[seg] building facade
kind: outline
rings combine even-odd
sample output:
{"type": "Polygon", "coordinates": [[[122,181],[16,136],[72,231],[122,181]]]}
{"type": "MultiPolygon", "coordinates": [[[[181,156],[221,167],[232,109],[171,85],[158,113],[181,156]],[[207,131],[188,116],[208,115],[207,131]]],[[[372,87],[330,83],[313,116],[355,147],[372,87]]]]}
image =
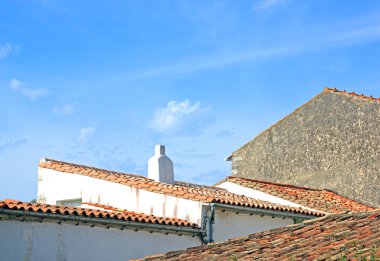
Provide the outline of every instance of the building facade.
{"type": "Polygon", "coordinates": [[[195,224],[205,231],[203,243],[227,240],[232,237],[279,227],[314,218],[324,216],[327,212],[317,210],[298,205],[291,206],[237,194],[220,187],[212,187],[180,182],[173,184],[163,183],[141,176],[117,172],[49,159],[42,159],[39,164],[38,185],[38,202],[56,205],[82,206],[84,204],[98,204],[159,217],[168,218],[178,218],[195,224]]]}
{"type": "Polygon", "coordinates": [[[31,261],[58,260],[56,261],[79,260],[128,260],[141,257],[148,254],[154,254],[166,251],[202,245],[202,230],[194,224],[183,220],[163,218],[115,209],[110,207],[92,206],[85,204],[81,207],[69,207],[35,203],[21,202],[13,200],[2,200],[0,204],[0,260],[31,261]]]}
{"type": "Polygon", "coordinates": [[[379,188],[380,180],[380,100],[372,97],[327,88],[315,97],[235,151],[228,159],[232,162],[232,174],[236,176],[281,183],[332,190],[342,195],[363,203],[378,207],[380,206],[380,192],[379,188]]]}
{"type": "Polygon", "coordinates": [[[159,145],[156,155],[149,161],[165,162],[165,168],[156,165],[154,175],[146,177],[44,158],[40,161],[38,171],[38,189],[37,202],[33,203],[10,200],[0,201],[0,244],[1,260],[127,260],[133,258],[139,258],[149,255],[220,242],[254,233],[286,226],[339,212],[372,210],[367,206],[328,191],[264,182],[242,178],[229,177],[213,186],[208,186],[175,181],[171,160],[164,157],[164,150],[159,145]],[[162,182],[162,169],[166,183],[162,182]]]}

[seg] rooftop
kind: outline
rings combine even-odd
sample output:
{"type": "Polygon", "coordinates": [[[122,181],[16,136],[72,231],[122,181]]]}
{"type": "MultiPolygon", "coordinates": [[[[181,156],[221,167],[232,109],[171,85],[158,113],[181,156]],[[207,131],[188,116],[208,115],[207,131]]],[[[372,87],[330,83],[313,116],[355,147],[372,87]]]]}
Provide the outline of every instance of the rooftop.
{"type": "Polygon", "coordinates": [[[215,184],[217,185],[226,182],[231,182],[242,186],[260,191],[295,203],[306,207],[330,213],[338,213],[350,211],[359,212],[373,210],[373,208],[347,198],[329,190],[317,189],[303,187],[283,184],[263,181],[252,179],[231,176],[215,184]]]}
{"type": "Polygon", "coordinates": [[[204,186],[199,186],[194,184],[179,182],[175,185],[157,182],[146,177],[137,175],[112,171],[60,161],[49,159],[42,159],[39,164],[39,167],[67,173],[77,174],[121,184],[153,192],[181,198],[209,203],[217,203],[255,208],[300,214],[312,216],[322,216],[326,213],[311,210],[299,207],[294,207],[282,205],[255,199],[231,193],[219,188],[204,186]]]}
{"type": "Polygon", "coordinates": [[[199,227],[197,225],[181,219],[175,218],[167,218],[157,217],[153,215],[149,215],[118,209],[108,206],[90,203],[83,203],[83,205],[87,205],[89,207],[72,207],[26,202],[8,199],[0,200],[0,214],[2,209],[15,210],[23,211],[25,213],[31,212],[34,213],[56,214],[64,216],[75,216],[95,218],[110,220],[128,221],[135,222],[155,224],[188,227],[195,228],[199,227]],[[95,207],[92,210],[91,206],[95,207]]]}
{"type": "Polygon", "coordinates": [[[255,259],[264,260],[277,260],[281,259],[298,260],[338,260],[336,259],[345,260],[363,260],[358,257],[368,257],[366,258],[380,256],[380,209],[369,212],[338,214],[328,215],[328,216],[307,221],[303,223],[275,229],[250,235],[246,237],[234,238],[226,242],[210,244],[205,246],[190,248],[185,250],[170,252],[164,254],[147,257],[141,260],[251,260],[255,259]]]}
{"type": "Polygon", "coordinates": [[[376,102],[378,105],[380,102],[380,96],[379,98],[375,98],[372,96],[367,96],[363,94],[358,94],[354,92],[348,92],[345,90],[339,90],[335,88],[331,88],[325,87],[323,91],[304,104],[297,108],[292,112],[275,123],[257,135],[251,140],[246,143],[237,149],[233,152],[225,159],[228,161],[232,160],[233,157],[235,153],[255,140],[260,136],[267,132],[271,130],[300,110],[311,103],[318,98],[327,93],[332,93],[336,94],[343,95],[355,98],[359,98],[370,102],[376,102]]]}
{"type": "Polygon", "coordinates": [[[343,94],[348,96],[360,98],[371,101],[375,101],[380,102],[380,97],[376,98],[371,95],[372,96],[367,96],[363,94],[358,94],[354,92],[348,92],[345,90],[339,90],[335,88],[330,88],[326,87],[323,92],[329,92],[343,94]]]}

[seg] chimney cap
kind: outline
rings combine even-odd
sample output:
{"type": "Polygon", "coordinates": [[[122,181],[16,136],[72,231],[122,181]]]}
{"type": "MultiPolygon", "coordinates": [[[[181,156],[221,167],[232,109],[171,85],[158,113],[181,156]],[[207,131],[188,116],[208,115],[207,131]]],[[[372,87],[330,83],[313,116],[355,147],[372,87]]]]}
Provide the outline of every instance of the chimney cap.
{"type": "Polygon", "coordinates": [[[155,155],[159,156],[160,155],[165,155],[165,146],[163,145],[158,145],[160,144],[156,145],[155,146],[155,155]]]}

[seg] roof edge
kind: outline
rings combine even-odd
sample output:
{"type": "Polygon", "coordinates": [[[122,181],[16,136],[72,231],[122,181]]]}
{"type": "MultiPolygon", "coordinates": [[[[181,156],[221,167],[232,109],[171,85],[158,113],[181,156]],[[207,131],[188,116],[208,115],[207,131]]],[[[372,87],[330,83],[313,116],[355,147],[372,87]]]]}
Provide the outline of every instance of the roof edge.
{"type": "Polygon", "coordinates": [[[261,136],[265,133],[269,131],[279,124],[283,121],[299,111],[299,110],[308,105],[318,98],[326,93],[325,90],[326,88],[331,89],[327,87],[326,86],[322,92],[321,92],[305,103],[298,107],[293,111],[282,118],[255,136],[250,140],[243,145],[241,146],[233,152],[231,154],[227,159],[232,160],[233,157],[235,153],[243,148],[261,136]]]}
{"type": "Polygon", "coordinates": [[[348,92],[345,90],[339,90],[336,88],[331,88],[326,86],[326,88],[325,86],[322,92],[321,92],[305,103],[298,107],[293,111],[285,116],[281,119],[269,127],[258,134],[253,138],[237,149],[228,156],[225,160],[227,161],[231,161],[234,156],[235,153],[243,148],[247,145],[252,142],[265,133],[269,131],[279,124],[283,121],[299,111],[299,110],[308,105],[318,98],[324,94],[329,93],[335,93],[342,94],[353,97],[361,98],[365,100],[371,101],[375,101],[380,102],[380,97],[375,99],[372,95],[368,96],[361,94],[361,95],[354,92],[348,92]]]}
{"type": "Polygon", "coordinates": [[[145,176],[132,173],[121,172],[119,171],[109,170],[92,166],[85,165],[81,164],[68,162],[49,158],[41,158],[41,160],[39,162],[39,167],[43,168],[47,168],[43,166],[40,166],[40,164],[51,162],[60,163],[71,165],[77,167],[89,168],[94,170],[117,174],[127,175],[135,177],[140,177],[144,178],[149,179],[149,178],[145,176]]]}
{"type": "Polygon", "coordinates": [[[142,213],[137,213],[132,211],[122,210],[108,210],[91,209],[79,207],[69,207],[45,204],[25,202],[11,199],[7,199],[3,200],[0,200],[0,215],[5,214],[20,217],[20,216],[27,217],[46,219],[68,220],[73,221],[86,223],[90,222],[100,224],[107,225],[111,224],[123,227],[129,226],[131,227],[156,228],[160,230],[179,231],[189,232],[192,231],[191,233],[198,232],[204,232],[200,227],[193,223],[178,218],[173,218],[173,222],[177,222],[177,224],[157,223],[146,221],[142,222],[138,221],[122,219],[117,219],[107,216],[108,214],[115,213],[135,215],[141,215],[153,218],[164,218],[142,213]],[[86,216],[79,212],[84,209],[95,212],[101,212],[99,216],[93,216],[93,212],[86,216]],[[61,212],[57,212],[50,209],[45,210],[47,211],[39,211],[38,206],[45,206],[48,208],[61,208],[61,212]],[[10,206],[9,203],[17,205],[20,204],[26,205],[20,207],[10,206]],[[181,224],[177,221],[185,221],[189,224],[181,224]],[[68,212],[69,208],[73,208],[73,213],[68,212]]]}
{"type": "Polygon", "coordinates": [[[244,177],[232,176],[228,176],[225,180],[227,181],[231,179],[241,179],[245,180],[250,181],[267,184],[291,188],[302,189],[316,191],[329,191],[337,194],[339,194],[331,190],[315,188],[306,187],[294,185],[282,183],[276,182],[267,181],[263,181],[255,179],[252,179],[244,177]]]}
{"type": "Polygon", "coordinates": [[[345,95],[354,97],[361,98],[367,100],[376,101],[380,102],[380,97],[376,98],[371,95],[370,96],[362,94],[358,94],[353,91],[352,92],[348,92],[345,90],[338,90],[337,88],[333,88],[325,87],[323,91],[324,92],[336,93],[345,94],[345,95]]]}
{"type": "Polygon", "coordinates": [[[184,234],[182,233],[193,234],[202,234],[206,232],[198,227],[194,227],[179,225],[157,224],[145,222],[140,222],[124,220],[118,220],[96,217],[74,216],[76,215],[48,213],[37,212],[22,210],[8,209],[0,208],[0,215],[5,214],[9,216],[29,218],[38,218],[44,221],[47,219],[52,219],[62,221],[70,221],[90,225],[95,224],[108,227],[111,225],[125,229],[129,227],[132,229],[147,229],[163,233],[169,231],[172,233],[177,233],[184,234]]]}
{"type": "MultiPolygon", "coordinates": [[[[369,208],[374,210],[376,208],[372,206],[347,197],[340,194],[330,189],[324,189],[306,187],[288,184],[281,183],[277,182],[264,181],[242,177],[232,176],[227,176],[226,178],[216,183],[215,185],[218,185],[224,182],[228,182],[231,179],[240,179],[261,183],[272,185],[280,186],[290,188],[298,189],[302,189],[310,191],[316,191],[327,192],[332,193],[336,195],[352,202],[354,202],[357,204],[363,205],[364,207],[369,208]]],[[[240,185],[244,187],[244,185],[238,184],[240,185]]]]}

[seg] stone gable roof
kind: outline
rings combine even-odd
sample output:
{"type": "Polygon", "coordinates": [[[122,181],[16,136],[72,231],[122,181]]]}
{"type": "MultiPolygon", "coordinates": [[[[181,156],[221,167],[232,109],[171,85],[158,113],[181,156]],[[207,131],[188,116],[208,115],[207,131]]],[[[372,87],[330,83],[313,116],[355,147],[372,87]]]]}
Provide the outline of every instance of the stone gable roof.
{"type": "Polygon", "coordinates": [[[307,221],[303,223],[253,234],[246,237],[235,238],[225,242],[211,244],[179,251],[169,252],[165,254],[150,256],[140,260],[244,260],[338,260],[363,260],[360,258],[367,258],[364,260],[377,260],[380,256],[380,209],[371,212],[336,214],[307,221]]]}
{"type": "Polygon", "coordinates": [[[367,96],[363,94],[358,94],[354,92],[348,92],[345,90],[341,90],[325,87],[323,91],[310,100],[304,104],[297,108],[292,112],[274,124],[257,135],[251,140],[231,153],[232,154],[225,159],[229,161],[233,158],[234,154],[235,153],[252,142],[265,133],[269,131],[294,114],[295,114],[300,110],[311,103],[312,102],[322,96],[328,94],[333,94],[344,95],[353,98],[357,98],[365,100],[369,102],[380,104],[380,96],[379,98],[375,98],[372,96],[367,96]]]}
{"type": "Polygon", "coordinates": [[[271,182],[261,181],[253,179],[230,176],[225,179],[217,183],[216,185],[220,184],[224,182],[229,182],[266,193],[295,203],[306,207],[330,213],[338,213],[350,211],[361,212],[373,210],[373,208],[360,203],[340,195],[330,190],[316,189],[303,187],[284,184],[271,182]]]}

